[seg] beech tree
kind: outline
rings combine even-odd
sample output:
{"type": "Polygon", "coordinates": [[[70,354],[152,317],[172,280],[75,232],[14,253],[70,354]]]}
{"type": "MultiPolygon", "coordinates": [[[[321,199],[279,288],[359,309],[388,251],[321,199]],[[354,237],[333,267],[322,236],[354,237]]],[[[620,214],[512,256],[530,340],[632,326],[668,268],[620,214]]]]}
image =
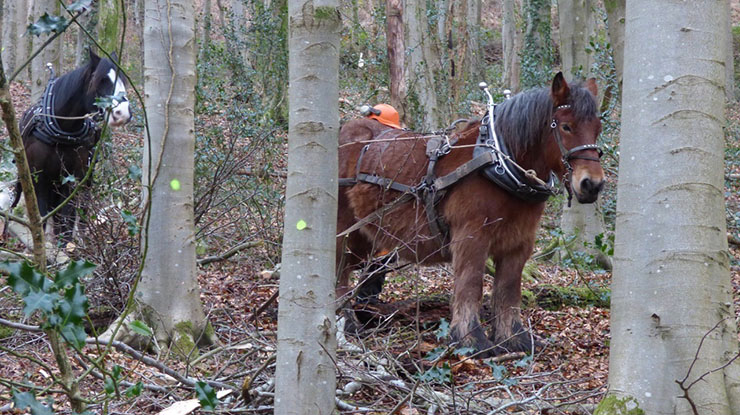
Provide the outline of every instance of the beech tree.
{"type": "MultiPolygon", "coordinates": [[[[132,316],[142,319],[152,328],[159,347],[170,347],[178,356],[186,356],[194,351],[195,346],[212,343],[215,339],[207,320],[200,300],[196,266],[193,197],[195,135],[194,131],[195,69],[195,9],[193,0],[150,0],[145,3],[144,36],[144,103],[146,107],[151,141],[145,139],[143,163],[144,203],[151,205],[142,231],[144,262],[141,279],[135,292],[136,309],[132,316]]],[[[124,325],[117,336],[130,344],[137,338],[124,325]]],[[[110,331],[103,338],[110,336],[110,331]]]]}
{"type": "MultiPolygon", "coordinates": [[[[595,2],[591,0],[558,0],[558,7],[561,63],[563,72],[575,78],[584,78],[593,76],[592,69],[594,62],[594,55],[587,51],[589,44],[595,36],[597,24],[596,17],[595,2]]],[[[593,246],[596,236],[605,233],[605,227],[598,203],[582,204],[575,199],[570,202],[564,202],[561,220],[561,228],[565,237],[570,240],[570,250],[589,254],[594,256],[598,264],[604,268],[611,268],[610,258],[598,249],[593,246]]]]}
{"type": "MultiPolygon", "coordinates": [[[[3,0],[2,5],[2,59],[4,63],[6,74],[10,75],[27,59],[30,46],[30,38],[26,32],[26,28],[28,20],[28,0],[3,0]]],[[[16,78],[22,80],[28,79],[26,70],[16,78]]]]}
{"type": "MultiPolygon", "coordinates": [[[[61,74],[62,52],[63,41],[61,36],[45,46],[40,54],[33,59],[31,63],[31,102],[35,102],[39,100],[43,94],[49,78],[49,74],[47,68],[47,63],[51,63],[57,74],[61,74]]],[[[31,16],[34,23],[46,13],[51,16],[61,16],[61,11],[60,2],[57,0],[30,0],[32,4],[31,16]]],[[[40,36],[32,36],[32,50],[37,51],[52,34],[48,33],[40,36]]],[[[24,62],[16,62],[21,65],[24,62]]]]}
{"type": "Polygon", "coordinates": [[[627,0],[622,128],[613,280],[612,284],[609,395],[600,405],[598,414],[628,413],[618,409],[642,410],[646,414],[740,414],[740,363],[737,359],[738,353],[737,325],[733,308],[726,229],[723,173],[725,109],[725,48],[729,35],[723,22],[727,1],[699,0],[688,2],[665,0],[627,0]]]}
{"type": "Polygon", "coordinates": [[[333,361],[336,349],[335,304],[336,272],[335,268],[339,114],[338,99],[339,54],[341,23],[338,0],[289,0],[289,103],[288,172],[286,192],[282,263],[279,291],[275,410],[275,414],[334,414],[336,378],[333,361]]]}
{"type": "Polygon", "coordinates": [[[520,66],[520,56],[522,44],[522,32],[520,29],[521,13],[521,0],[503,0],[502,30],[503,56],[503,86],[509,89],[515,93],[519,91],[520,66]]]}

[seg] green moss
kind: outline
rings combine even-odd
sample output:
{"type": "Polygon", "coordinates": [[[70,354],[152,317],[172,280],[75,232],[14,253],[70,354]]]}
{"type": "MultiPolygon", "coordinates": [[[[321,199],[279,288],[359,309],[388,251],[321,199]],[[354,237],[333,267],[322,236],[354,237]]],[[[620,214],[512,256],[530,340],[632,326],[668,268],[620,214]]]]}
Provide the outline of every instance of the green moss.
{"type": "Polygon", "coordinates": [[[182,321],[175,325],[173,336],[170,348],[174,355],[184,359],[192,359],[198,357],[198,349],[193,339],[193,323],[189,321],[182,321]]]}
{"type": "Polygon", "coordinates": [[[0,326],[0,339],[3,339],[11,337],[15,331],[14,329],[4,326],[0,326]]]}
{"type": "Polygon", "coordinates": [[[314,17],[317,19],[327,20],[331,20],[338,19],[339,14],[336,7],[326,6],[321,6],[314,9],[314,17]]]}
{"type": "Polygon", "coordinates": [[[634,397],[629,397],[619,398],[612,395],[608,395],[599,403],[593,415],[643,415],[646,413],[639,407],[639,403],[634,397]]]}

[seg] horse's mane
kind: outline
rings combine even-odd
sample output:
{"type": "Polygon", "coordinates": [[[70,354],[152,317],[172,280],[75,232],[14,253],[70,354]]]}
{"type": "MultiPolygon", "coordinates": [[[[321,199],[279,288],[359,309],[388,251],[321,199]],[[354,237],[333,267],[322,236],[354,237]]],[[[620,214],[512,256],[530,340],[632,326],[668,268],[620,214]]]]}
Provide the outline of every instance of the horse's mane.
{"type": "MultiPolygon", "coordinates": [[[[530,148],[540,145],[542,140],[548,136],[544,133],[549,129],[552,120],[554,107],[549,88],[539,88],[520,93],[498,105],[495,112],[495,126],[496,132],[512,152],[515,157],[524,153],[530,148]]],[[[598,116],[596,101],[592,94],[580,83],[570,84],[570,100],[571,110],[577,120],[587,120],[598,116]]]]}
{"type": "Polygon", "coordinates": [[[92,74],[91,61],[57,78],[54,87],[54,91],[56,102],[61,103],[66,102],[73,97],[83,91],[85,101],[83,105],[87,111],[91,110],[90,106],[95,98],[95,91],[98,85],[105,80],[110,70],[115,67],[111,60],[107,58],[102,58],[92,74]]]}

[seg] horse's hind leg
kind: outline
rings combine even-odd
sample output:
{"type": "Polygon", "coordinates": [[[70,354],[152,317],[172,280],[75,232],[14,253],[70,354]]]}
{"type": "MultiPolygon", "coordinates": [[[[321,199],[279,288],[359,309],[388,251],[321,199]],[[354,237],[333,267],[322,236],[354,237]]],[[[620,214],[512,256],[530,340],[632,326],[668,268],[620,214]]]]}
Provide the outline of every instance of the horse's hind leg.
{"type": "Polygon", "coordinates": [[[489,356],[493,350],[493,345],[487,338],[480,322],[480,312],[485,264],[488,249],[480,246],[480,241],[476,238],[466,238],[452,244],[453,265],[455,274],[454,289],[452,303],[451,340],[458,343],[464,347],[473,347],[478,352],[484,352],[479,357],[489,356]]]}
{"type": "Polygon", "coordinates": [[[522,351],[527,352],[532,352],[533,346],[539,345],[536,339],[523,328],[520,315],[521,303],[521,277],[523,268],[531,250],[522,250],[514,254],[495,260],[496,270],[494,280],[494,288],[492,298],[492,304],[493,320],[491,338],[496,347],[496,354],[522,351]]]}
{"type": "Polygon", "coordinates": [[[376,257],[365,266],[363,270],[363,277],[357,289],[357,301],[360,303],[374,304],[378,302],[379,295],[380,295],[386,278],[386,274],[390,271],[390,264],[397,260],[397,255],[394,251],[387,254],[376,257]]]}

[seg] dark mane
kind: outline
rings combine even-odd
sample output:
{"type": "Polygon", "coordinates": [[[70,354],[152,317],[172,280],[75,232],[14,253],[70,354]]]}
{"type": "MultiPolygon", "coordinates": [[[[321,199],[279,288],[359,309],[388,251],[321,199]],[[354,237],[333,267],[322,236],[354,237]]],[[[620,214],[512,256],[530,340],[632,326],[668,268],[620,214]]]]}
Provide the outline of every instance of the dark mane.
{"type": "MultiPolygon", "coordinates": [[[[498,105],[495,112],[495,127],[497,135],[502,139],[512,152],[515,157],[540,144],[547,135],[543,134],[549,129],[552,119],[554,106],[549,88],[541,88],[523,92],[514,96],[498,105]]],[[[596,101],[589,91],[580,83],[570,84],[571,110],[577,120],[587,120],[598,116],[596,101]]]]}
{"type": "Polygon", "coordinates": [[[109,72],[114,66],[113,62],[107,58],[101,59],[96,68],[92,69],[92,62],[89,61],[84,65],[58,77],[54,87],[54,91],[58,105],[68,102],[72,98],[79,95],[80,91],[84,91],[84,101],[81,106],[77,105],[68,106],[67,104],[63,106],[67,108],[82,108],[81,114],[65,114],[68,115],[82,115],[83,112],[91,112],[95,110],[94,104],[94,100],[97,95],[97,89],[102,82],[108,82],[107,76],[109,72]]]}

